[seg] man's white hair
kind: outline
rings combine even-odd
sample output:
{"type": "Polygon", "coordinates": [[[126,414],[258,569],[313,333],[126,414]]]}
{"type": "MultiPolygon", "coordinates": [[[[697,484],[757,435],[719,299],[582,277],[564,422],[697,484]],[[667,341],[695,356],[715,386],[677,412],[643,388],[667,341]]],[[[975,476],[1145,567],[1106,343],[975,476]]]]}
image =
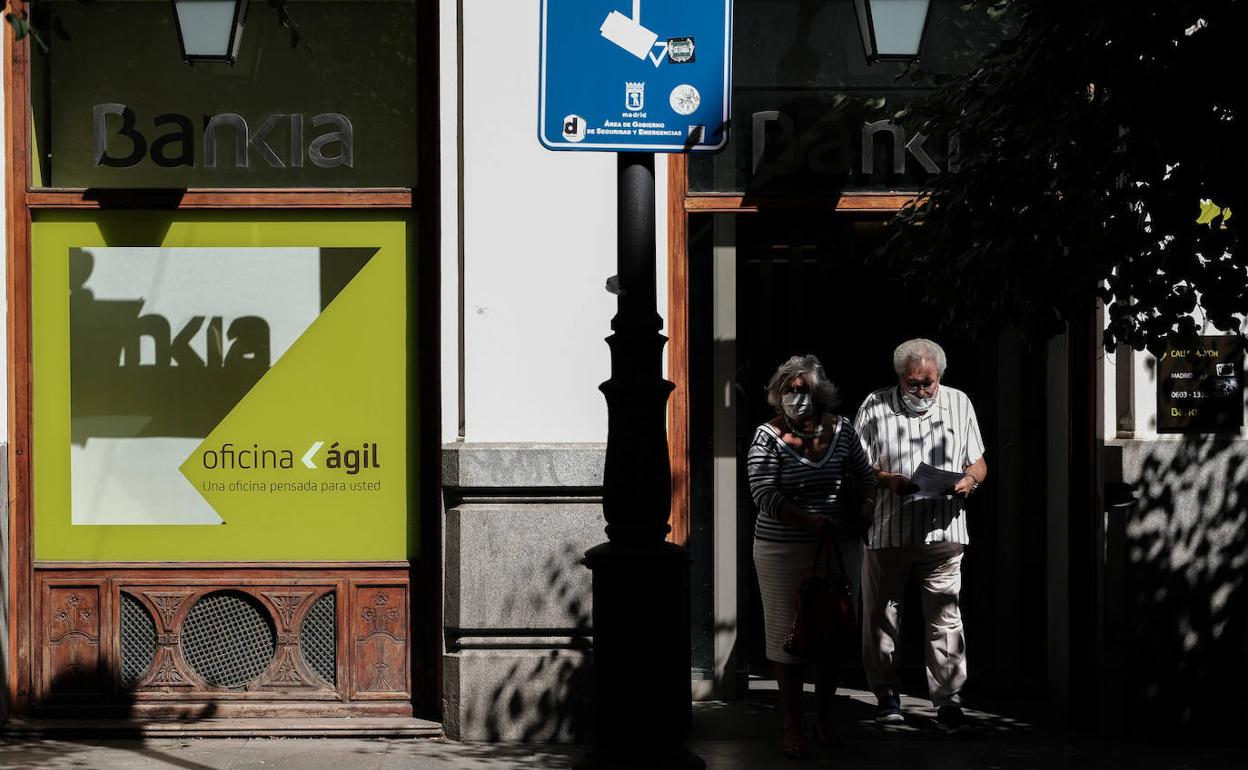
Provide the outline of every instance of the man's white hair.
{"type": "Polygon", "coordinates": [[[941,346],[932,340],[921,338],[915,338],[901,343],[895,350],[893,354],[893,364],[895,372],[898,376],[903,375],[908,365],[912,362],[920,362],[929,361],[935,364],[938,378],[943,378],[947,364],[946,354],[941,346]]]}

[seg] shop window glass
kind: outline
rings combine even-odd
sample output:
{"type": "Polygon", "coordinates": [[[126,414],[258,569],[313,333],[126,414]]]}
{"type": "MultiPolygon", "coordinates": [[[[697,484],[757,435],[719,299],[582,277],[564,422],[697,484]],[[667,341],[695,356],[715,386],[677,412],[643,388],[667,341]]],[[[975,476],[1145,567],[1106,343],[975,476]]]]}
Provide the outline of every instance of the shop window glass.
{"type": "Polygon", "coordinates": [[[408,264],[412,226],[404,216],[386,212],[40,212],[32,226],[32,289],[36,558],[52,560],[396,560],[416,552],[408,492],[419,481],[406,460],[408,443],[408,264]]]}
{"type": "Polygon", "coordinates": [[[919,188],[930,174],[944,172],[951,161],[950,136],[917,137],[917,121],[896,115],[931,92],[938,76],[970,68],[1000,39],[1011,18],[990,19],[983,7],[963,12],[960,0],[933,0],[917,78],[901,77],[908,66],[895,62],[867,63],[852,3],[799,0],[736,0],[734,7],[733,84],[730,141],[720,154],[690,156],[689,179],[691,192],[772,195],[801,194],[833,194],[847,190],[878,191],[919,188]],[[865,103],[883,97],[882,107],[865,103]]]}
{"type": "Polygon", "coordinates": [[[147,188],[230,187],[413,187],[416,178],[418,97],[415,0],[293,0],[280,4],[287,16],[265,0],[249,2],[236,63],[183,61],[171,3],[166,0],[38,0],[31,14],[39,42],[32,44],[31,85],[33,115],[32,182],[36,187],[147,188]]]}

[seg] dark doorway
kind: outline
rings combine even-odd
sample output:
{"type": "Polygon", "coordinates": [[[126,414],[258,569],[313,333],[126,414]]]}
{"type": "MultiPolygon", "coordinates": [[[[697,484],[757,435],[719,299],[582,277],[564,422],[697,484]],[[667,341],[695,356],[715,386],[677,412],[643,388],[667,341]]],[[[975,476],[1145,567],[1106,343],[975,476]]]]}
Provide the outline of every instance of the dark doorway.
{"type": "MultiPolygon", "coordinates": [[[[896,382],[890,357],[897,344],[917,336],[937,338],[956,365],[947,371],[946,383],[965,389],[974,381],[974,349],[967,341],[941,338],[935,313],[899,281],[884,271],[873,256],[885,237],[884,222],[813,213],[766,213],[737,217],[737,369],[741,400],[737,413],[740,477],[744,479],[744,452],[757,425],[771,418],[775,411],[766,402],[765,385],[777,366],[793,354],[816,354],[841,392],[840,414],[852,418],[869,392],[896,382]]],[[[922,623],[913,611],[902,627],[902,675],[908,691],[923,692],[922,623]]],[[[747,616],[750,645],[750,671],[771,675],[763,653],[761,604],[755,589],[747,616]]],[[[848,663],[846,674],[850,684],[866,688],[857,661],[848,663]]],[[[747,540],[738,564],[752,564],[747,540]]],[[[918,607],[917,589],[911,586],[910,608],[918,607]]]]}
{"type": "Polygon", "coordinates": [[[967,390],[975,381],[975,349],[967,340],[950,339],[940,334],[936,314],[898,280],[883,270],[873,255],[885,238],[884,223],[822,213],[764,214],[737,217],[737,371],[744,398],[737,415],[748,440],[755,426],[771,417],[774,411],[765,402],[764,386],[776,367],[791,355],[813,353],[819,358],[842,393],[841,413],[851,417],[869,392],[895,382],[891,361],[892,350],[903,340],[921,336],[937,338],[953,362],[944,381],[967,390]]]}
{"type": "MultiPolygon", "coordinates": [[[[942,333],[937,312],[921,302],[921,288],[904,286],[874,255],[886,235],[883,217],[868,218],[825,211],[695,215],[689,224],[691,535],[695,669],[710,670],[716,654],[713,639],[723,632],[724,618],[714,610],[714,592],[725,589],[722,569],[717,585],[711,565],[728,558],[719,528],[734,527],[737,610],[732,664],[736,678],[773,676],[764,653],[762,615],[751,554],[754,511],[743,463],[754,429],[774,413],[766,401],[765,384],[778,365],[793,354],[816,354],[841,392],[840,413],[852,418],[868,393],[896,382],[890,358],[897,344],[912,337],[932,337],[946,349],[950,363],[943,382],[968,392],[979,411],[991,469],[995,452],[1012,438],[998,433],[997,411],[1029,393],[1043,401],[1042,356],[1021,355],[1023,370],[1005,378],[1001,373],[1018,365],[998,360],[1002,344],[998,336],[977,340],[942,333]],[[1017,392],[1000,396],[998,386],[1007,380],[1022,382],[1017,392]],[[735,500],[723,476],[734,466],[735,500]]],[[[998,660],[1016,669],[1019,658],[1031,661],[1028,679],[1037,687],[1043,680],[1044,634],[1022,634],[995,621],[1004,608],[1007,615],[1027,603],[1043,606],[1043,518],[1013,518],[1004,530],[993,517],[994,491],[973,501],[968,516],[973,546],[964,565],[963,609],[974,671],[968,690],[994,678],[1002,641],[1013,650],[998,660]],[[1038,567],[1025,583],[994,583],[994,572],[1001,561],[1038,567]]],[[[901,637],[901,670],[905,692],[926,697],[923,663],[923,630],[916,587],[912,586],[901,637]]],[[[847,663],[843,681],[847,686],[867,689],[857,657],[847,663]]],[[[1043,430],[1043,411],[1031,408],[1028,431],[1043,430]]],[[[1043,493],[1032,498],[1042,507],[1043,493]]]]}

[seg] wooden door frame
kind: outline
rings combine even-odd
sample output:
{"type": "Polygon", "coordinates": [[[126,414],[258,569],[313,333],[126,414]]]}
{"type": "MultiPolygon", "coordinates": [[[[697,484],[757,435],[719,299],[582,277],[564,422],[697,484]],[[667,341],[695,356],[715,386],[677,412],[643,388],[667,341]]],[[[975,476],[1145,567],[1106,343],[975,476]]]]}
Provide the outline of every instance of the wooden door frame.
{"type": "Polygon", "coordinates": [[[8,31],[3,35],[6,167],[6,225],[7,359],[9,444],[7,448],[9,520],[9,605],[11,662],[8,685],[11,710],[15,715],[28,712],[33,696],[33,554],[30,482],[31,476],[30,454],[32,429],[31,396],[30,261],[29,244],[31,219],[26,197],[29,183],[30,110],[29,101],[29,41],[17,42],[8,31]]]}
{"type": "MultiPolygon", "coordinates": [[[[438,112],[438,4],[417,3],[417,74],[421,108],[417,110],[419,184],[414,187],[374,188],[196,188],[181,190],[101,190],[81,188],[31,188],[30,36],[18,42],[10,30],[3,33],[4,83],[6,264],[9,445],[8,449],[10,660],[7,681],[10,711],[15,716],[30,715],[35,704],[35,651],[36,567],[33,538],[32,433],[31,225],[33,212],[56,209],[207,210],[382,210],[409,211],[417,223],[415,241],[416,254],[436,254],[440,243],[438,112]]],[[[440,516],[440,443],[436,431],[421,431],[411,439],[412,463],[431,471],[410,497],[420,512],[420,551],[406,562],[413,586],[419,586],[410,600],[409,627],[412,699],[417,715],[441,722],[441,674],[442,578],[440,516]]],[[[420,336],[411,342],[420,352],[422,366],[410,389],[421,396],[414,406],[419,425],[439,425],[439,289],[438,260],[415,260],[421,271],[409,304],[420,336]]]]}
{"type": "Polygon", "coordinates": [[[831,197],[804,195],[762,198],[733,194],[711,194],[690,192],[688,188],[688,155],[669,155],[667,184],[668,286],[667,330],[668,334],[668,378],[676,385],[668,404],[669,455],[672,473],[672,496],[669,540],[688,547],[691,528],[691,471],[689,366],[689,272],[688,227],[689,215],[695,213],[757,213],[765,211],[806,211],[858,216],[891,216],[916,199],[914,191],[848,193],[831,197]]]}

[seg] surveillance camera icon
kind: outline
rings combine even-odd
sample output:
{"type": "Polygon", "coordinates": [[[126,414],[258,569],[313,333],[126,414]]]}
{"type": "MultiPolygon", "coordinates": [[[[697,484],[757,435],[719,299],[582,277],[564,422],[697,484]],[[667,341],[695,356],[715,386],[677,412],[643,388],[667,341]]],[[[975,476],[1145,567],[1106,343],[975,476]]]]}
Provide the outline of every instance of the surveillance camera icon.
{"type": "Polygon", "coordinates": [[[658,34],[640,25],[640,0],[634,0],[632,19],[617,11],[611,11],[600,27],[600,34],[609,41],[622,48],[639,59],[645,60],[658,38],[658,34]]]}

